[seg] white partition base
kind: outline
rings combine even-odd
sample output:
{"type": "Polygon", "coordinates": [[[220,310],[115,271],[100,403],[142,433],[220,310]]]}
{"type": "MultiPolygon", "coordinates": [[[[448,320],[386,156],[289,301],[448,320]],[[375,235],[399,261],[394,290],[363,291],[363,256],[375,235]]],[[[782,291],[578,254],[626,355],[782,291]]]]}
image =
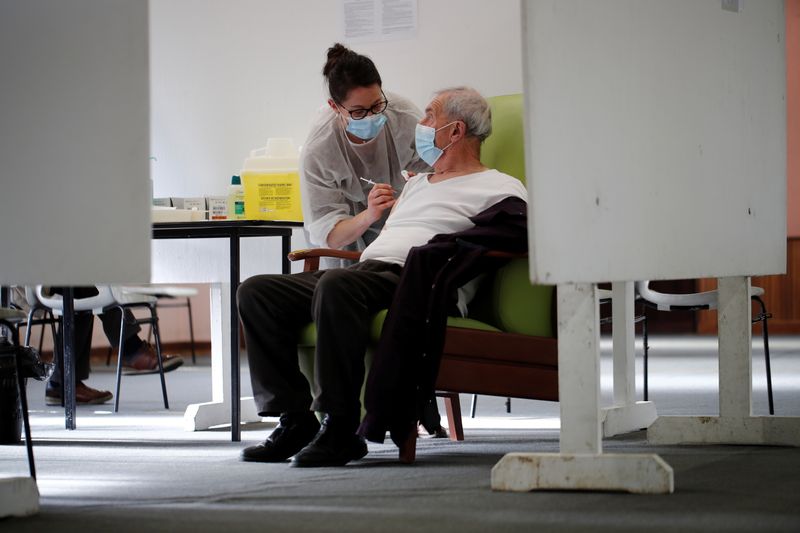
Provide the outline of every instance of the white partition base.
{"type": "Polygon", "coordinates": [[[602,425],[604,438],[649,428],[658,418],[656,407],[651,401],[641,401],[631,404],[611,407],[602,409],[602,425]]]}
{"type": "MultiPolygon", "coordinates": [[[[227,424],[231,422],[230,385],[231,368],[230,347],[230,283],[212,283],[210,290],[211,338],[211,366],[212,388],[211,401],[189,405],[184,414],[184,428],[188,431],[199,431],[227,424]]],[[[260,421],[252,397],[241,398],[241,421],[246,422],[260,421]]]]}
{"type": "MultiPolygon", "coordinates": [[[[231,415],[231,406],[229,401],[219,402],[211,402],[194,404],[190,404],[184,414],[184,429],[187,431],[204,431],[216,426],[230,425],[231,415]]],[[[257,422],[263,419],[258,414],[252,397],[241,397],[240,412],[242,422],[257,422]]]]}
{"type": "Polygon", "coordinates": [[[35,480],[31,477],[0,477],[0,518],[15,516],[20,517],[33,515],[37,513],[39,509],[39,491],[35,480]]]}
{"type": "Polygon", "coordinates": [[[674,491],[673,471],[658,455],[611,455],[602,453],[600,404],[599,339],[599,313],[595,284],[560,284],[557,288],[559,387],[561,417],[560,454],[534,453],[516,453],[506,455],[492,470],[491,485],[494,490],[524,491],[541,489],[562,490],[621,491],[644,493],[670,493],[674,491]]]}
{"type": "Polygon", "coordinates": [[[539,454],[513,453],[505,456],[493,467],[491,475],[491,485],[493,490],[524,492],[535,490],[571,490],[616,491],[635,493],[662,494],[674,492],[673,469],[657,455],[628,454],[557,454],[543,453],[539,454]]]}
{"type": "Polygon", "coordinates": [[[612,326],[613,348],[613,378],[614,406],[602,409],[602,429],[604,438],[648,428],[657,418],[656,406],[652,402],[636,401],[635,380],[635,299],[633,282],[614,282],[612,286],[612,326]]]}
{"type": "Polygon", "coordinates": [[[751,335],[750,277],[739,276],[727,278],[720,278],[718,283],[719,373],[720,416],[716,417],[702,416],[681,416],[659,417],[647,432],[647,440],[654,444],[735,444],[800,446],[800,417],[768,417],[752,416],[751,335]]]}
{"type": "Polygon", "coordinates": [[[750,445],[777,445],[800,446],[800,419],[793,417],[748,417],[662,416],[647,430],[648,443],[662,445],[685,444],[727,444],[750,445]]]}

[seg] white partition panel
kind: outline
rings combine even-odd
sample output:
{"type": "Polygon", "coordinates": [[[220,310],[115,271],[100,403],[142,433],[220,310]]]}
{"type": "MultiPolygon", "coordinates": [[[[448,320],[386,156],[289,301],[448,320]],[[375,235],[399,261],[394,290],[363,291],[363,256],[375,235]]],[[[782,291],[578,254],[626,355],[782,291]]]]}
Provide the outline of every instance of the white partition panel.
{"type": "Polygon", "coordinates": [[[546,283],[589,282],[772,274],[785,272],[785,164],[785,88],[783,3],[777,0],[739,1],[703,0],[535,0],[523,2],[523,37],[531,233],[532,279],[546,283]]]}
{"type": "Polygon", "coordinates": [[[148,0],[29,0],[0,2],[0,228],[0,283],[72,285],[112,282],[149,282],[150,265],[149,96],[148,53],[148,0]]]}

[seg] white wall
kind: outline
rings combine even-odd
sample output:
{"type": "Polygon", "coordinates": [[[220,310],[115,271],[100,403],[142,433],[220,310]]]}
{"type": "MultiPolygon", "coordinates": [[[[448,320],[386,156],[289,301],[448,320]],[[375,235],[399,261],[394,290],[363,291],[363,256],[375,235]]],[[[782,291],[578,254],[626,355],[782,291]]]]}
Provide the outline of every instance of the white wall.
{"type": "MultiPolygon", "coordinates": [[[[327,97],[321,73],[327,48],[343,38],[341,2],[329,0],[233,0],[229,1],[151,0],[152,151],[158,162],[152,164],[155,196],[184,196],[224,194],[231,174],[237,173],[250,149],[265,145],[267,137],[293,137],[298,145],[304,142],[313,115],[327,97]]],[[[456,84],[469,84],[488,96],[522,91],[519,0],[418,0],[418,31],[416,39],[351,45],[357,52],[367,54],[376,62],[386,89],[403,95],[423,107],[433,90],[456,84]]]]}

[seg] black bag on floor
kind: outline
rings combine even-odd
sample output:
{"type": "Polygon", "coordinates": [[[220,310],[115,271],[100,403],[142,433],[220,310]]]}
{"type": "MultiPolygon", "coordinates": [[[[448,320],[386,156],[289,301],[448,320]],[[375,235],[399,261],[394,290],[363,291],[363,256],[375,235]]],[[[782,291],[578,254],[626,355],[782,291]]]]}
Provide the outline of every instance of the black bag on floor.
{"type": "Polygon", "coordinates": [[[21,442],[22,419],[19,393],[17,382],[15,357],[19,355],[20,372],[23,378],[31,378],[43,381],[47,380],[53,374],[54,364],[43,362],[37,350],[30,347],[17,347],[4,338],[0,337],[0,444],[15,444],[21,442]]]}

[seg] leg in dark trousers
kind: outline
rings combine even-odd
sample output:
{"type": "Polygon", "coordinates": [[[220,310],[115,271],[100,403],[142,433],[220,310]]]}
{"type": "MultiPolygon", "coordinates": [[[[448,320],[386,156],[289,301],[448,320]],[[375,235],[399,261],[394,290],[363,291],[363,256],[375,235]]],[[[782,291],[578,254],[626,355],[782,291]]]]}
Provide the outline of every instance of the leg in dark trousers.
{"type": "MultiPolygon", "coordinates": [[[[90,354],[94,320],[94,314],[87,313],[76,313],[74,317],[75,347],[75,382],[86,380],[90,373],[90,354]]],[[[56,337],[54,347],[54,371],[48,383],[51,387],[61,388],[63,374],[62,351],[63,344],[62,335],[62,327],[63,321],[59,321],[56,331],[56,337]]]]}
{"type": "Polygon", "coordinates": [[[355,435],[360,413],[359,395],[364,376],[364,358],[372,316],[375,312],[388,306],[399,278],[400,266],[368,260],[348,268],[296,274],[259,276],[248,279],[240,286],[237,296],[240,315],[244,330],[254,395],[260,416],[281,415],[280,424],[264,443],[246,448],[241,455],[245,461],[280,462],[294,455],[294,466],[342,465],[368,453],[363,439],[355,435]],[[327,413],[321,430],[317,433],[318,424],[309,410],[313,407],[310,386],[299,368],[297,345],[300,330],[313,319],[317,328],[317,346],[315,358],[315,380],[317,385],[313,409],[327,413]]]}
{"type": "Polygon", "coordinates": [[[238,289],[237,298],[240,317],[243,326],[252,385],[256,405],[260,416],[276,416],[282,413],[308,411],[312,401],[309,383],[298,367],[297,342],[300,329],[311,321],[311,301],[318,279],[325,271],[289,275],[265,275],[252,277],[243,282],[238,289]]]}
{"type": "Polygon", "coordinates": [[[356,428],[360,420],[360,393],[365,373],[364,357],[369,339],[372,320],[375,313],[389,306],[399,279],[400,266],[376,261],[366,261],[344,269],[329,270],[320,280],[315,291],[312,303],[313,315],[317,330],[317,339],[315,359],[315,380],[318,387],[313,409],[333,415],[353,418],[356,428]]]}
{"type": "Polygon", "coordinates": [[[144,343],[138,335],[142,328],[135,322],[135,318],[132,312],[127,308],[122,314],[119,309],[113,308],[99,315],[106,337],[113,348],[117,349],[119,345],[120,318],[124,317],[123,333],[124,353],[127,359],[131,358],[137,353],[144,343]]]}
{"type": "MultiPolygon", "coordinates": [[[[94,314],[87,312],[79,312],[74,315],[74,323],[75,345],[74,353],[75,361],[75,382],[86,380],[89,376],[90,370],[90,356],[94,319],[94,314]]],[[[62,383],[62,373],[63,369],[62,350],[63,345],[62,332],[63,320],[59,320],[53,352],[54,356],[53,362],[55,366],[53,374],[49,382],[50,386],[59,388],[62,383]]],[[[75,298],[86,298],[95,296],[99,293],[95,287],[75,287],[72,292],[75,298]]],[[[56,288],[52,291],[56,294],[62,294],[61,288],[56,288]]]]}
{"type": "MultiPolygon", "coordinates": [[[[82,382],[89,377],[90,369],[90,358],[94,319],[94,315],[89,312],[81,312],[74,315],[75,347],[75,359],[76,403],[81,404],[101,404],[111,400],[113,396],[109,391],[97,390],[86,385],[82,382]]],[[[45,400],[47,405],[56,405],[62,402],[63,361],[61,352],[63,344],[62,337],[62,329],[63,321],[59,321],[54,347],[54,358],[55,370],[46,387],[45,400]]],[[[75,287],[73,293],[76,298],[84,298],[98,295],[96,287],[75,287]]],[[[61,294],[58,290],[54,292],[61,294]]]]}

